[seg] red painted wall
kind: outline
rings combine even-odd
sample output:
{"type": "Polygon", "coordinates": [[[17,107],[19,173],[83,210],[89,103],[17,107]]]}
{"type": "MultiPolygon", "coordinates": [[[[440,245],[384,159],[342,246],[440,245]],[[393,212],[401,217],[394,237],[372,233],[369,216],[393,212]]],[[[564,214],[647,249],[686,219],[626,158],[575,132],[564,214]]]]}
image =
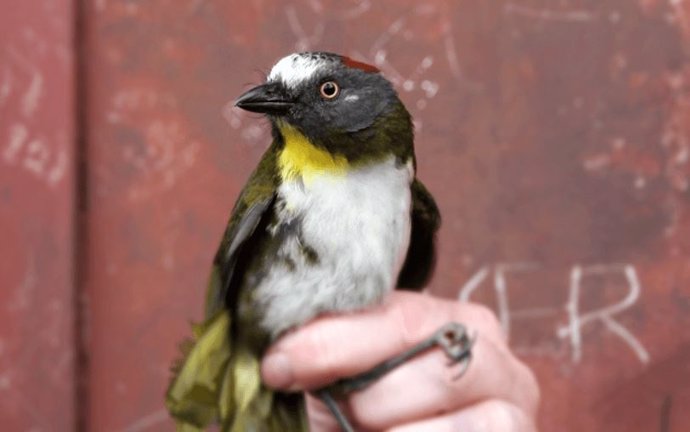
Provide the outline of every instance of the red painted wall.
{"type": "Polygon", "coordinates": [[[0,417],[3,431],[47,430],[73,431],[75,423],[75,369],[74,308],[75,296],[73,271],[75,208],[75,137],[73,19],[73,2],[66,0],[39,2],[0,2],[0,141],[0,324],[0,417]]]}
{"type": "MultiPolygon", "coordinates": [[[[80,246],[86,258],[79,261],[87,363],[79,366],[88,390],[78,409],[90,430],[147,431],[172,429],[161,402],[177,342],[189,333],[187,322],[199,318],[208,266],[236,195],[270,139],[263,120],[232,108],[231,101],[251,84],[259,83],[274,61],[293,50],[328,49],[377,64],[394,83],[416,119],[419,174],[438,199],[444,217],[440,261],[432,290],[440,295],[481,301],[495,309],[510,335],[512,347],[536,370],[544,393],[540,422],[543,431],[680,431],[689,429],[690,385],[690,194],[689,3],[656,0],[562,1],[298,1],[151,0],[147,2],[98,0],[84,3],[85,27],[77,39],[83,44],[84,75],[78,82],[86,95],[82,118],[86,135],[85,215],[80,246]]],[[[3,305],[35,285],[28,309],[1,309],[9,328],[0,329],[0,394],[0,417],[10,416],[20,428],[38,424],[18,401],[45,398],[45,380],[32,371],[57,374],[45,365],[22,367],[25,357],[45,363],[70,350],[73,288],[71,275],[74,163],[71,63],[54,54],[41,56],[22,33],[1,26],[2,43],[13,48],[0,52],[0,151],[4,152],[0,174],[0,227],[9,241],[0,250],[3,305]],[[16,123],[41,136],[50,151],[40,175],[31,169],[32,146],[11,143],[16,123]],[[26,117],[23,95],[33,87],[29,63],[45,73],[44,91],[34,117],[26,117]],[[7,388],[2,378],[10,370],[24,378],[7,388]],[[1,96],[8,69],[14,83],[9,97],[1,96]],[[53,292],[63,303],[56,313],[44,293],[53,292]],[[38,335],[59,330],[57,348],[38,335]],[[65,173],[52,180],[63,160],[65,173]]],[[[65,31],[45,36],[46,45],[64,41],[69,59],[70,5],[65,3],[62,13],[38,14],[34,5],[0,18],[14,28],[33,24],[36,32],[58,31],[32,23],[40,19],[65,31]]],[[[72,366],[66,367],[50,398],[71,407],[72,366]]],[[[44,416],[69,431],[73,420],[53,403],[44,416]]]]}

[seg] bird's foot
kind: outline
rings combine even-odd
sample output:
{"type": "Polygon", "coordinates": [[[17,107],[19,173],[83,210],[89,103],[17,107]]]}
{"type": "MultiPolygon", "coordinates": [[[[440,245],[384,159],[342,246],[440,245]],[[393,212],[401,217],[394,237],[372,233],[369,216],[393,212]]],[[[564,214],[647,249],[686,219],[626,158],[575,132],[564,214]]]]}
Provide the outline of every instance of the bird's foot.
{"type": "Polygon", "coordinates": [[[472,355],[472,347],[476,339],[468,334],[467,329],[461,324],[452,322],[443,326],[428,338],[400,354],[382,362],[366,372],[350,377],[339,380],[314,392],[315,396],[319,398],[330,410],[340,425],[344,432],[353,432],[354,430],[346,417],[342,412],[336,402],[334,395],[340,396],[364,389],[394,369],[420,354],[436,346],[440,347],[444,352],[449,360],[448,367],[460,363],[462,367],[453,379],[457,379],[463,375],[468,368],[472,355]]]}

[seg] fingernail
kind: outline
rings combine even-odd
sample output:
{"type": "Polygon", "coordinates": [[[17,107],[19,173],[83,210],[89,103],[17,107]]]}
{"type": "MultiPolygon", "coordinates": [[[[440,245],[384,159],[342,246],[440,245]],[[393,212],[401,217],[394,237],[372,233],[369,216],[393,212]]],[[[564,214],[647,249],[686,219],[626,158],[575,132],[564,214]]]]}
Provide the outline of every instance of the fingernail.
{"type": "Polygon", "coordinates": [[[281,352],[272,352],[263,360],[264,378],[267,384],[272,387],[287,389],[293,384],[294,378],[290,361],[287,355],[281,352]]]}

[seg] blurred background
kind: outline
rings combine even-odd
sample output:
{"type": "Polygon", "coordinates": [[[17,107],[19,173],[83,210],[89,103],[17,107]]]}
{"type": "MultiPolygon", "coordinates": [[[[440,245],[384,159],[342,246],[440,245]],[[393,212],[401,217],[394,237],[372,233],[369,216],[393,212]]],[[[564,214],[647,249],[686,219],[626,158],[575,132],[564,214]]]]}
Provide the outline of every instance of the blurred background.
{"type": "Polygon", "coordinates": [[[0,418],[5,431],[172,431],[163,403],[169,368],[190,321],[200,319],[208,268],[236,195],[270,140],[267,122],[234,109],[231,101],[252,84],[258,84],[277,59],[295,50],[331,50],[377,65],[394,83],[415,118],[419,174],[437,198],[444,218],[440,258],[431,290],[440,296],[483,302],[497,312],[518,355],[536,370],[543,392],[541,431],[690,431],[690,267],[690,0],[494,0],[490,1],[180,0],[0,0],[0,356],[0,418]]]}

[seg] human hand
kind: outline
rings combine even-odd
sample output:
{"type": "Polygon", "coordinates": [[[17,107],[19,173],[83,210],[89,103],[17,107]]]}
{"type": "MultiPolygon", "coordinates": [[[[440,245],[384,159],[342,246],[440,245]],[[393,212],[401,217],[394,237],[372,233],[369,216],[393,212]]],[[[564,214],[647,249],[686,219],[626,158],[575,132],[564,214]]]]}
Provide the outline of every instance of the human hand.
{"type": "MultiPolygon", "coordinates": [[[[269,350],[262,363],[262,374],[266,385],[285,390],[311,390],[325,386],[340,378],[352,376],[365,371],[427,338],[445,324],[452,321],[464,324],[477,339],[469,367],[461,378],[453,379],[460,365],[447,367],[447,359],[441,349],[435,348],[410,360],[365,389],[349,394],[342,402],[344,411],[357,430],[415,431],[508,432],[536,432],[535,419],[539,401],[539,388],[532,372],[510,352],[505,337],[495,316],[483,306],[441,299],[418,293],[393,292],[382,306],[361,312],[322,317],[280,338],[269,350]]],[[[307,395],[307,405],[310,430],[316,432],[340,431],[329,410],[317,398],[307,395]]]]}

